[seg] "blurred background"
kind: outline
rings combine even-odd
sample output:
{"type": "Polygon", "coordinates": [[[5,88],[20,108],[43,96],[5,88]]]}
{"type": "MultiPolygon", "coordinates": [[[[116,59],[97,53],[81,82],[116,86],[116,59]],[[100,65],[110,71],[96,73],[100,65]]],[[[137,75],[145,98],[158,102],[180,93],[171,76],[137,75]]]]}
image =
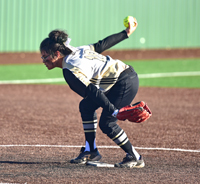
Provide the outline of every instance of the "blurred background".
{"type": "Polygon", "coordinates": [[[138,26],[135,32],[127,39],[108,50],[102,54],[109,55],[114,59],[119,59],[133,66],[138,73],[140,78],[140,86],[147,86],[185,87],[200,88],[200,35],[200,0],[0,0],[0,80],[0,84],[23,83],[65,83],[62,73],[59,69],[48,71],[42,62],[41,55],[39,51],[39,47],[42,40],[46,38],[51,31],[55,29],[60,29],[66,31],[72,40],[70,44],[75,47],[94,43],[112,34],[117,33],[125,29],[123,22],[124,18],[129,15],[135,17],[138,22],[138,26]]]}
{"type": "Polygon", "coordinates": [[[126,41],[119,44],[112,48],[113,50],[126,49],[163,49],[186,48],[200,48],[200,0],[112,0],[27,0],[0,0],[0,52],[38,52],[41,41],[48,36],[48,33],[54,29],[61,29],[66,31],[72,39],[71,45],[76,46],[84,45],[96,42],[111,34],[116,33],[124,29],[123,20],[126,16],[130,15],[136,17],[139,25],[133,36],[126,41]]]}

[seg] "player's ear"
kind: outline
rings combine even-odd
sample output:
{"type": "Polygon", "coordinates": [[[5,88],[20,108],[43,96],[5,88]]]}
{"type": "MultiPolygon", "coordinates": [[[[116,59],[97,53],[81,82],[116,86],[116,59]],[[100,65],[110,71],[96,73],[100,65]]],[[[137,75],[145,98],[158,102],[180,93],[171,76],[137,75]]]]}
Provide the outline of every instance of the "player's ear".
{"type": "Polygon", "coordinates": [[[61,52],[57,51],[56,50],[55,55],[58,59],[60,57],[60,53],[61,52]]]}

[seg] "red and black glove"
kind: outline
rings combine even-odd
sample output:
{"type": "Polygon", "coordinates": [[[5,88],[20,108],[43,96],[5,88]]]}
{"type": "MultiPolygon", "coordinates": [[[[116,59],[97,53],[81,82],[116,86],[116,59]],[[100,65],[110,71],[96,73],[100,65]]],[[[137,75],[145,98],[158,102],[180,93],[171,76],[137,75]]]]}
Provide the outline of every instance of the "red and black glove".
{"type": "Polygon", "coordinates": [[[135,103],[136,104],[126,106],[122,108],[117,112],[113,113],[113,114],[117,119],[122,120],[126,120],[126,119],[130,121],[131,122],[140,123],[145,121],[151,117],[152,116],[152,112],[151,111],[147,105],[144,101],[142,101],[135,103]]]}

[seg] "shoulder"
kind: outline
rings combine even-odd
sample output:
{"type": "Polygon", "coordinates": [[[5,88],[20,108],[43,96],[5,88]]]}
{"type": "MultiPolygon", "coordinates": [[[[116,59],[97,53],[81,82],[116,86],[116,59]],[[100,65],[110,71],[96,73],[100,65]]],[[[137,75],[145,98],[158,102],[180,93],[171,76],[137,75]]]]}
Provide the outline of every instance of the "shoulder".
{"type": "Polygon", "coordinates": [[[90,50],[95,51],[93,44],[89,44],[91,45],[85,45],[77,47],[77,49],[79,49],[90,50]]]}

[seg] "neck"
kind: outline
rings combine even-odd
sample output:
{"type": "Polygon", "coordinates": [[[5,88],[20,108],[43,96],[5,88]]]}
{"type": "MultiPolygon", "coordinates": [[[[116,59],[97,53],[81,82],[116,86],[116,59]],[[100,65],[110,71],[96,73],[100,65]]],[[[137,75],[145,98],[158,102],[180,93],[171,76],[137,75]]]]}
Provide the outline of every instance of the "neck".
{"type": "Polygon", "coordinates": [[[64,57],[60,57],[56,62],[56,67],[61,68],[62,68],[62,64],[63,60],[64,57]]]}

